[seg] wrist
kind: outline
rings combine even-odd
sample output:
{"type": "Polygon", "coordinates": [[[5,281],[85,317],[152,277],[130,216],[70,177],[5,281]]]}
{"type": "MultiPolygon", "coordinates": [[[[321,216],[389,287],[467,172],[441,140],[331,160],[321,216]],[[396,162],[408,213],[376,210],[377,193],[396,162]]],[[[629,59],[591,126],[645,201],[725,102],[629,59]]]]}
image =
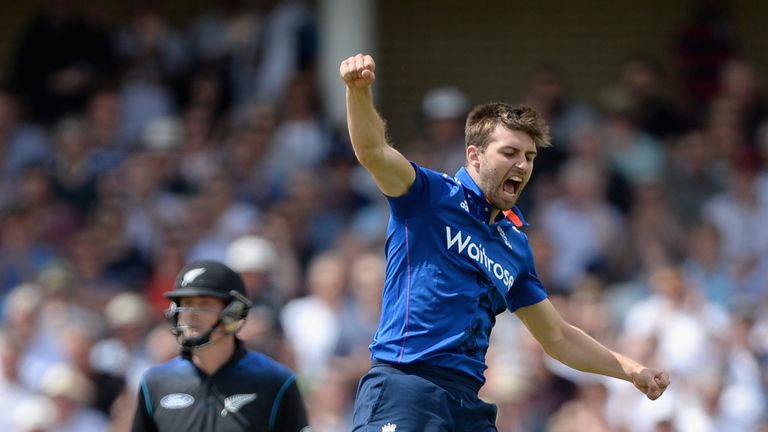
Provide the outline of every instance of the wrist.
{"type": "Polygon", "coordinates": [[[635,377],[641,374],[646,368],[645,366],[637,362],[632,359],[621,354],[618,354],[621,367],[626,377],[625,379],[629,381],[633,381],[635,377]]]}
{"type": "Polygon", "coordinates": [[[353,84],[347,84],[346,89],[347,87],[347,94],[352,97],[372,97],[372,90],[370,85],[362,87],[358,87],[353,84]]]}

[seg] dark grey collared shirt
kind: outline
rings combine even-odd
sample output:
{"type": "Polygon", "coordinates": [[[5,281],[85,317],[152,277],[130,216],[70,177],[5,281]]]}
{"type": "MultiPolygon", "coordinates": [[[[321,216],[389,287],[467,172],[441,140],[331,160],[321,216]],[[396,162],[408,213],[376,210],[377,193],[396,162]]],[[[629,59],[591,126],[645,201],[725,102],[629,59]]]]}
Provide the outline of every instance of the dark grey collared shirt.
{"type": "Polygon", "coordinates": [[[281,364],[261,354],[246,350],[238,340],[236,350],[231,359],[212,375],[208,375],[196,367],[191,361],[178,357],[169,362],[151,369],[142,378],[139,392],[138,403],[133,423],[133,432],[208,432],[212,431],[223,432],[260,431],[300,432],[309,429],[305,407],[292,372],[281,364]]]}

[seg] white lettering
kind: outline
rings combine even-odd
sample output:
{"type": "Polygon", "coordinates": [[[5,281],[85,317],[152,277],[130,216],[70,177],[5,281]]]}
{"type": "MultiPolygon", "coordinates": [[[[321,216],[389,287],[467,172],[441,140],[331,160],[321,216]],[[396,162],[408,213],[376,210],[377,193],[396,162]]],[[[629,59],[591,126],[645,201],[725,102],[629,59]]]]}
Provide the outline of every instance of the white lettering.
{"type": "Polygon", "coordinates": [[[459,246],[458,247],[458,252],[462,253],[471,239],[471,236],[468,236],[465,241],[462,240],[463,236],[462,235],[462,231],[458,231],[456,235],[451,239],[451,231],[450,227],[446,226],[447,240],[447,248],[450,249],[454,244],[458,242],[459,246]]]}
{"type": "Polygon", "coordinates": [[[484,267],[509,290],[512,286],[514,282],[514,276],[501,264],[488,256],[484,247],[480,244],[472,242],[472,237],[468,235],[466,236],[460,229],[454,234],[450,226],[446,226],[446,245],[448,250],[454,247],[460,255],[466,250],[466,255],[480,265],[484,267]]]}
{"type": "Polygon", "coordinates": [[[479,248],[475,243],[471,243],[468,248],[467,252],[470,258],[477,261],[482,263],[482,261],[479,248]]]}
{"type": "Polygon", "coordinates": [[[504,272],[503,282],[507,287],[510,290],[514,282],[514,277],[510,274],[508,270],[505,269],[504,272]]]}
{"type": "Polygon", "coordinates": [[[498,263],[493,266],[493,270],[494,276],[498,279],[503,280],[504,276],[504,271],[503,267],[499,264],[498,263]]]}

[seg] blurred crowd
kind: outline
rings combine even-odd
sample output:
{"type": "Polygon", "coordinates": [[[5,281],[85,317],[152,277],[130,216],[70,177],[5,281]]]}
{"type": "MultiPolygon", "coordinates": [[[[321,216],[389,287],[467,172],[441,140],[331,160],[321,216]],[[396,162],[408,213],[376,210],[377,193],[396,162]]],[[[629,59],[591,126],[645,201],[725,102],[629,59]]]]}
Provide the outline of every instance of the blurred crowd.
{"type": "MultiPolygon", "coordinates": [[[[344,124],[334,124],[323,113],[315,72],[320,37],[314,12],[299,0],[222,1],[183,28],[173,27],[153,1],[134,2],[123,26],[108,31],[97,14],[79,11],[68,1],[48,1],[18,35],[7,81],[0,91],[0,414],[0,431],[123,431],[129,428],[140,375],[149,367],[174,357],[179,349],[162,314],[168,303],[163,296],[186,261],[203,258],[222,260],[243,275],[253,307],[241,336],[249,346],[282,361],[297,372],[315,432],[348,430],[357,381],[369,366],[368,346],[378,323],[384,271],[383,249],[388,213],[386,202],[353,157],[344,124]]],[[[641,361],[670,371],[672,386],[653,404],[627,383],[574,372],[547,358],[520,323],[509,312],[499,316],[488,358],[487,382],[480,395],[499,406],[499,431],[768,431],[768,109],[764,84],[717,14],[700,10],[674,34],[672,61],[631,54],[617,69],[616,79],[588,100],[576,100],[568,90],[568,77],[558,65],[544,64],[534,70],[523,94],[497,97],[537,107],[550,123],[555,147],[540,152],[532,181],[520,204],[531,224],[528,231],[541,278],[563,316],[604,343],[641,361]]],[[[397,146],[417,163],[452,174],[464,163],[463,119],[474,102],[458,87],[437,87],[424,93],[419,134],[397,146]]]]}

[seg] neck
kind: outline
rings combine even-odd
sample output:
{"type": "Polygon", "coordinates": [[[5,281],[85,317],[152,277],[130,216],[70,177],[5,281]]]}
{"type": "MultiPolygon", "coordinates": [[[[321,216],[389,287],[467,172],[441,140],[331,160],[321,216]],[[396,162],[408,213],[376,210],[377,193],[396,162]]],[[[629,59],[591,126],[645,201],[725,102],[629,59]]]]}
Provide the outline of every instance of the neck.
{"type": "Polygon", "coordinates": [[[489,223],[490,224],[494,223],[500,212],[500,210],[494,207],[492,207],[490,212],[489,223]]]}
{"type": "Polygon", "coordinates": [[[235,338],[232,336],[225,336],[220,339],[212,342],[206,346],[194,349],[192,357],[193,363],[200,369],[210,376],[214,373],[231,358],[235,350],[235,338]]]}
{"type": "MultiPolygon", "coordinates": [[[[479,172],[470,164],[466,164],[465,168],[470,176],[479,187],[480,184],[480,179],[479,172]]],[[[491,207],[490,215],[488,223],[491,224],[495,221],[500,211],[498,208],[494,207],[489,203],[491,207]]],[[[483,191],[484,195],[486,193],[483,191]]]]}

